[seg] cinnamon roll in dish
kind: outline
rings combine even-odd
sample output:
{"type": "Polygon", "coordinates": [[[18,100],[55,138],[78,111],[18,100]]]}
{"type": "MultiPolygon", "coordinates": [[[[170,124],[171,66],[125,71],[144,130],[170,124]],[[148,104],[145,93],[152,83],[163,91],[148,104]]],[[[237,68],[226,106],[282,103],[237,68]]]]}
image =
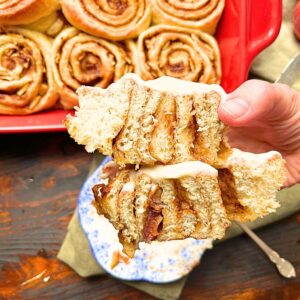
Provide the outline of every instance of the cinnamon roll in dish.
{"type": "Polygon", "coordinates": [[[15,27],[6,27],[1,29],[0,34],[0,114],[23,115],[33,113],[50,108],[56,103],[58,96],[55,86],[51,65],[51,43],[50,39],[41,33],[15,27]]]}
{"type": "Polygon", "coordinates": [[[197,0],[193,1],[185,0],[151,0],[152,5],[153,17],[153,22],[156,24],[165,24],[182,26],[187,28],[201,30],[209,33],[214,34],[219,20],[222,14],[224,8],[225,0],[197,0]]]}
{"type": "Polygon", "coordinates": [[[145,80],[154,79],[165,75],[174,77],[185,80],[206,83],[220,83],[221,79],[221,66],[219,49],[216,41],[213,36],[198,30],[193,30],[175,26],[165,25],[158,25],[150,28],[145,31],[139,36],[138,41],[139,71],[139,75],[145,80]]]}
{"type": "Polygon", "coordinates": [[[65,28],[70,25],[68,25],[68,23],[63,15],[61,11],[57,11],[53,13],[34,22],[24,26],[22,27],[41,32],[51,37],[55,37],[58,34],[65,28]]]}
{"type": "Polygon", "coordinates": [[[139,33],[143,32],[150,25],[151,15],[150,4],[148,0],[127,0],[113,1],[105,0],[101,1],[93,0],[62,0],[61,3],[63,12],[69,22],[75,27],[92,35],[118,41],[120,40],[137,37],[139,33]]]}
{"type": "Polygon", "coordinates": [[[94,86],[105,88],[111,83],[119,79],[125,74],[134,70],[131,61],[130,56],[135,46],[132,41],[127,41],[121,44],[119,44],[85,34],[72,27],[63,30],[54,40],[52,61],[55,79],[59,92],[61,96],[60,100],[62,105],[65,109],[69,109],[78,104],[78,99],[76,91],[81,85],[94,86]]]}
{"type": "Polygon", "coordinates": [[[0,0],[0,25],[19,25],[28,24],[36,21],[41,18],[49,15],[59,9],[59,0],[0,0]]]}

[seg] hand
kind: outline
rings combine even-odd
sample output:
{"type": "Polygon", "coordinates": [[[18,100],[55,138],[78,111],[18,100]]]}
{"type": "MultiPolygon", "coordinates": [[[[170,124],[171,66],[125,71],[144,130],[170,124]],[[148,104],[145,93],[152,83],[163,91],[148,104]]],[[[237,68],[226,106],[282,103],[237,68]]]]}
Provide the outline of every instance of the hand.
{"type": "Polygon", "coordinates": [[[225,124],[229,125],[228,136],[231,146],[246,151],[256,153],[260,153],[275,150],[281,153],[286,161],[286,167],[288,172],[286,186],[290,186],[300,182],[300,94],[286,85],[280,84],[273,84],[258,80],[249,80],[243,84],[226,98],[221,104],[218,111],[219,117],[225,124]]]}

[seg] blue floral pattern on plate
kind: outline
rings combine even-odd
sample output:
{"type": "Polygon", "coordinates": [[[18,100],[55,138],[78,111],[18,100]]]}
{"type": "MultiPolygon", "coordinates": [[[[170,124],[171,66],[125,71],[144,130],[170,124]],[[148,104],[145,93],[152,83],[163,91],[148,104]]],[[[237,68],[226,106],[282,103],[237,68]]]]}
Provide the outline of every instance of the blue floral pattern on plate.
{"type": "Polygon", "coordinates": [[[117,232],[107,219],[98,215],[95,208],[92,204],[94,197],[92,191],[92,187],[100,181],[100,176],[103,165],[111,160],[108,156],[86,181],[81,189],[78,200],[78,212],[81,225],[88,239],[93,254],[96,260],[105,271],[115,277],[125,280],[143,280],[155,283],[165,283],[175,281],[190,272],[200,261],[200,259],[206,249],[211,247],[211,240],[203,240],[187,239],[179,241],[156,242],[156,240],[150,244],[140,243],[140,249],[136,251],[134,258],[129,260],[123,259],[112,269],[112,264],[117,254],[122,257],[122,246],[119,242],[117,232]]]}

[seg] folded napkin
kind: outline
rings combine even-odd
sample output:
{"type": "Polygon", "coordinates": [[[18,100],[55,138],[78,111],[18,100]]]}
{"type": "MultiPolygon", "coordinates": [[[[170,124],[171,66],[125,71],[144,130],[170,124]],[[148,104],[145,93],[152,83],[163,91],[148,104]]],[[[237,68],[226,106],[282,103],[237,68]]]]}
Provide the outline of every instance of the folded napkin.
{"type": "MultiPolygon", "coordinates": [[[[267,49],[256,58],[251,71],[257,77],[272,81],[276,80],[289,60],[300,51],[300,46],[294,37],[292,29],[291,20],[292,12],[296,2],[295,0],[284,0],[284,16],[281,31],[279,36],[273,45],[267,49]]],[[[70,223],[68,229],[65,239],[58,254],[58,258],[67,264],[77,272],[80,276],[85,277],[105,274],[105,272],[96,262],[90,250],[88,242],[78,221],[77,210],[76,210],[70,223]]],[[[285,189],[279,192],[277,197],[281,205],[277,212],[261,219],[248,223],[249,228],[258,228],[276,221],[288,216],[292,214],[300,209],[300,184],[293,187],[285,189]]],[[[175,282],[167,284],[155,284],[144,282],[139,282],[121,281],[126,284],[143,291],[159,299],[165,299],[167,300],[178,299],[183,288],[187,277],[185,277],[175,282]]],[[[233,237],[241,233],[241,229],[234,223],[227,232],[225,239],[233,237]]],[[[90,171],[90,175],[97,167],[103,158],[100,154],[95,154],[90,171]]],[[[293,87],[300,89],[300,77],[293,87]]]]}

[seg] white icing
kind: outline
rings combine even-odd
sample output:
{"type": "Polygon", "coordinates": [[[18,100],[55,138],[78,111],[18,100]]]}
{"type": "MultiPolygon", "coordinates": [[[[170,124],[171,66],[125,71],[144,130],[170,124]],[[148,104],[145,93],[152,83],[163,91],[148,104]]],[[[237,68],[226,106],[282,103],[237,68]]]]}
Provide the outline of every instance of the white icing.
{"type": "Polygon", "coordinates": [[[234,148],[226,163],[227,167],[229,167],[235,165],[242,165],[254,168],[261,166],[265,164],[269,161],[275,158],[277,159],[282,157],[280,153],[276,151],[270,151],[265,153],[257,154],[242,151],[238,149],[234,148]]]}
{"type": "Polygon", "coordinates": [[[129,183],[125,183],[122,188],[121,191],[122,192],[134,192],[134,190],[135,186],[133,182],[127,182],[129,183]]]}
{"type": "Polygon", "coordinates": [[[155,193],[158,188],[158,185],[156,184],[152,184],[150,190],[151,193],[155,193]]]}
{"type": "Polygon", "coordinates": [[[220,94],[222,98],[225,98],[226,93],[220,85],[214,84],[207,84],[195,82],[187,81],[168,76],[163,76],[156,79],[152,80],[145,81],[140,78],[139,75],[132,73],[128,73],[123,76],[121,80],[128,78],[132,79],[141,85],[160,91],[165,91],[177,94],[181,94],[183,95],[195,93],[204,93],[212,91],[216,91],[220,94]]]}
{"type": "Polygon", "coordinates": [[[217,170],[212,167],[211,166],[200,161],[187,161],[189,162],[184,162],[172,165],[163,165],[146,168],[140,168],[139,172],[147,175],[155,180],[164,179],[176,179],[188,176],[195,176],[201,174],[217,177],[218,173],[217,170]]]}

